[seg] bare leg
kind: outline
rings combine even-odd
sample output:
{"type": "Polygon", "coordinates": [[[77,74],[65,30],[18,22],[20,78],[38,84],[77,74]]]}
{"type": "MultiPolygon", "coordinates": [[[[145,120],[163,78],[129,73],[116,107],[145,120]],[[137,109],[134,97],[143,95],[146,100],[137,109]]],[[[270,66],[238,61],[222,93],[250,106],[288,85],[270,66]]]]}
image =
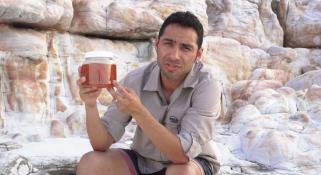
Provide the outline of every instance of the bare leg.
{"type": "Polygon", "coordinates": [[[201,165],[194,160],[192,160],[187,163],[188,164],[174,164],[169,166],[166,171],[166,175],[203,175],[204,173],[202,168],[201,165]]]}
{"type": "Polygon", "coordinates": [[[130,175],[129,169],[127,165],[126,160],[124,160],[120,152],[120,150],[115,149],[111,149],[105,152],[99,152],[95,151],[87,153],[82,157],[77,168],[76,174],[79,175],[117,175],[115,174],[124,175],[130,175]]]}

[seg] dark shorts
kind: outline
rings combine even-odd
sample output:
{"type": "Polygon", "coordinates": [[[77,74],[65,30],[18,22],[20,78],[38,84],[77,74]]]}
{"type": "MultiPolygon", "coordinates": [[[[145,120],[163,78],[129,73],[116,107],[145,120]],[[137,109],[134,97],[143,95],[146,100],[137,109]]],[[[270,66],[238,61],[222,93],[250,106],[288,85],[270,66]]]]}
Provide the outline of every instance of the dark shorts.
{"type": "MultiPolygon", "coordinates": [[[[126,149],[119,149],[122,151],[120,151],[122,155],[126,161],[129,166],[130,171],[131,175],[165,175],[166,169],[166,168],[163,169],[157,172],[149,174],[145,174],[141,173],[138,167],[137,154],[135,151],[126,149]],[[131,166],[132,165],[134,166],[131,166]]],[[[214,174],[211,167],[210,163],[205,159],[200,157],[196,157],[195,159],[197,163],[201,166],[204,172],[204,175],[212,175],[214,174]]]]}

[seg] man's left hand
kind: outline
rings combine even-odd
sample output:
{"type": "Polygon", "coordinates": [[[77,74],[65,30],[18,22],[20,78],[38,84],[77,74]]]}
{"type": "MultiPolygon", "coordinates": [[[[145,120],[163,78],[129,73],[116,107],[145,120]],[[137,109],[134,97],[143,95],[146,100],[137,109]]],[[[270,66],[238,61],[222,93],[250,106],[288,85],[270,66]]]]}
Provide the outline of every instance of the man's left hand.
{"type": "Polygon", "coordinates": [[[144,107],[141,102],[139,98],[136,93],[132,89],[125,87],[114,81],[113,84],[116,89],[116,90],[113,88],[109,88],[107,89],[112,96],[116,104],[118,109],[120,112],[124,112],[132,115],[138,112],[144,107]]]}

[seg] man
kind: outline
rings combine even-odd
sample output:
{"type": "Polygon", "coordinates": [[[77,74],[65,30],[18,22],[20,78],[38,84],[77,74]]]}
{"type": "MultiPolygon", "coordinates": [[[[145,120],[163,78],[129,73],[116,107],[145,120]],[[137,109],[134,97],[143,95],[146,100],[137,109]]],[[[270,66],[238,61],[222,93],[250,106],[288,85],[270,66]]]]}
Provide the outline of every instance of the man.
{"type": "Polygon", "coordinates": [[[218,164],[209,143],[213,138],[215,120],[219,116],[221,88],[219,84],[199,60],[202,54],[203,28],[197,17],[189,12],[177,12],[172,14],[164,21],[155,44],[157,55],[157,61],[133,71],[126,76],[121,84],[114,82],[115,89],[108,89],[114,100],[101,120],[96,105],[96,100],[102,90],[95,88],[86,88],[81,85],[85,80],[83,76],[77,81],[80,88],[80,95],[85,104],[87,132],[94,151],[86,154],[82,158],[77,169],[77,175],[137,175],[142,174],[165,175],[210,175],[218,172],[218,164]],[[110,149],[111,145],[119,140],[123,135],[125,127],[133,117],[137,123],[137,128],[130,150],[120,149],[110,149]]]}

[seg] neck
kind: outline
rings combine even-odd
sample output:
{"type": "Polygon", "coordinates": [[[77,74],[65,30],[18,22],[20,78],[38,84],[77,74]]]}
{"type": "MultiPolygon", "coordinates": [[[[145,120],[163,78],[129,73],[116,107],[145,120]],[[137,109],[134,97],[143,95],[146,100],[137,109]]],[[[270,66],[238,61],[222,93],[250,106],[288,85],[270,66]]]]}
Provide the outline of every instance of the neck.
{"type": "Polygon", "coordinates": [[[162,90],[167,101],[168,102],[170,102],[170,98],[172,94],[175,90],[183,81],[184,80],[172,80],[167,78],[163,76],[161,76],[161,82],[162,90]]]}

